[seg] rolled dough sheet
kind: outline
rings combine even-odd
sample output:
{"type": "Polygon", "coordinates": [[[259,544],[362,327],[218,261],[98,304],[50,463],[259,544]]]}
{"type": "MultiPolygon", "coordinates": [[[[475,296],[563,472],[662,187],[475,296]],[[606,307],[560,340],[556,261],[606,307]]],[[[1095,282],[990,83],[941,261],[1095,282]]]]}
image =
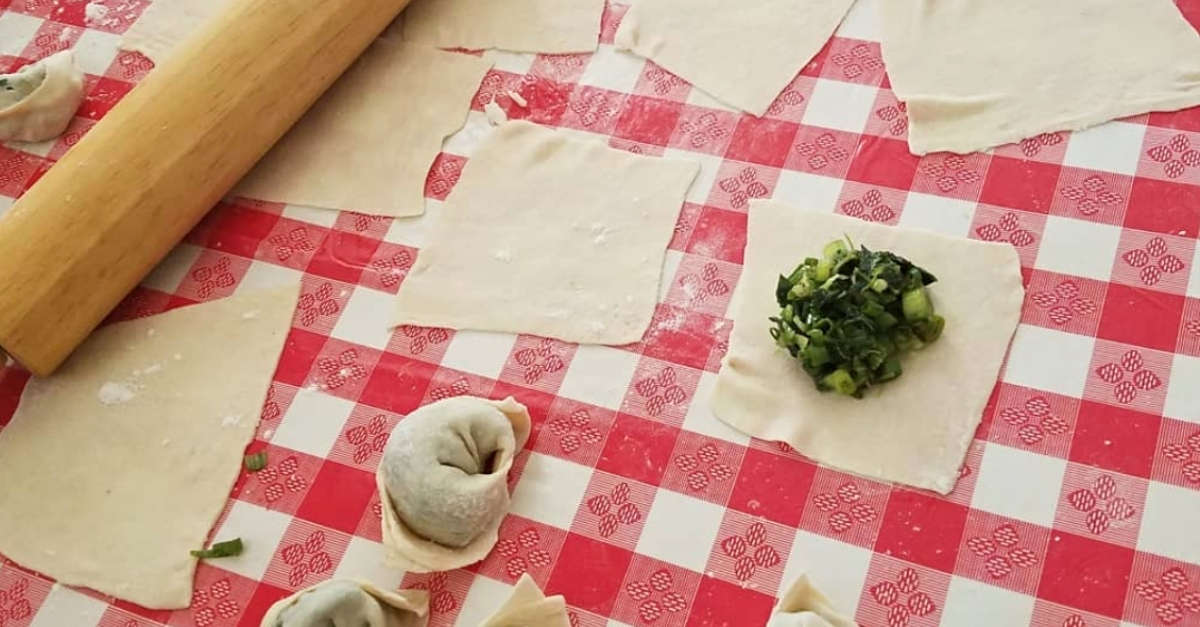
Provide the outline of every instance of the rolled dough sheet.
{"type": "Polygon", "coordinates": [[[518,52],[562,54],[591,52],[597,50],[601,20],[606,0],[419,0],[415,0],[403,13],[404,19],[397,24],[405,41],[432,45],[443,48],[485,49],[494,48],[518,52]]]}
{"type": "Polygon", "coordinates": [[[700,167],[695,162],[639,156],[608,147],[599,141],[585,139],[515,120],[495,128],[468,162],[399,292],[394,324],[523,333],[589,344],[624,344],[638,341],[649,326],[655,306],[665,253],[686,194],[700,167]]]}
{"type": "Polygon", "coordinates": [[[1054,131],[1077,130],[1119,118],[1154,111],[1174,111],[1200,103],[1200,38],[1170,0],[1006,0],[890,0],[879,3],[883,27],[883,55],[895,94],[906,103],[910,121],[909,147],[917,155],[938,151],[968,153],[1054,131]]]}
{"type": "Polygon", "coordinates": [[[853,621],[841,613],[816,585],[806,573],[802,573],[783,593],[777,603],[771,618],[766,627],[857,627],[853,621]]]}
{"type": "Polygon", "coordinates": [[[119,49],[139,52],[157,64],[161,63],[172,49],[208,19],[219,12],[228,0],[155,0],[125,33],[119,43],[119,49]]]}
{"type": "Polygon", "coordinates": [[[296,285],[174,310],[158,316],[114,324],[97,330],[54,377],[30,380],[12,422],[0,432],[0,554],[68,585],[85,586],[152,609],[178,609],[190,605],[196,561],[188,552],[203,547],[241,469],[244,447],[253,439],[262,406],[286,338],[299,292],[296,285]]]}
{"type": "Polygon", "coordinates": [[[714,393],[714,412],[719,419],[756,438],[786,442],[814,460],[857,474],[946,493],[952,489],[1018,323],[1024,295],[1018,257],[1012,246],[953,238],[926,232],[876,225],[847,217],[799,210],[770,201],[754,201],[750,207],[745,263],[734,307],[734,328],[714,393]],[[940,279],[930,289],[937,311],[946,318],[946,333],[935,343],[906,357],[902,377],[868,392],[863,400],[819,392],[795,360],[776,346],[769,333],[770,317],[780,312],[774,297],[778,276],[791,272],[805,256],[817,255],[828,242],[848,236],[857,245],[896,252],[933,273],[940,279]]]}
{"type": "Polygon", "coordinates": [[[852,5],[854,0],[760,0],[748,3],[723,0],[639,0],[627,12],[615,37],[616,46],[647,58],[725,103],[758,116],[762,116],[781,92],[823,47],[852,5]]]}
{"type": "Polygon", "coordinates": [[[389,216],[415,216],[424,213],[424,192],[427,175],[446,138],[464,126],[473,97],[492,63],[478,58],[417,45],[378,40],[254,168],[231,193],[256,199],[331,209],[350,209],[365,213],[389,216]]]}

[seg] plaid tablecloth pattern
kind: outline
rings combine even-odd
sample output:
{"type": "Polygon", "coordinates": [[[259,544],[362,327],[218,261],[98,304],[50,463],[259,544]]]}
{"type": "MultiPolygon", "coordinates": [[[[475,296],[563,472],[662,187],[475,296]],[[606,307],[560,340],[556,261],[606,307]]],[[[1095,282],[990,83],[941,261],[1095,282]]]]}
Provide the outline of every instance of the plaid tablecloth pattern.
{"type": "MultiPolygon", "coordinates": [[[[878,42],[877,0],[860,0],[834,38],[760,120],[731,111],[658,66],[613,50],[611,39],[626,7],[615,3],[605,12],[601,47],[595,55],[548,56],[496,54],[466,129],[450,140],[427,179],[433,217],[487,128],[481,106],[494,98],[511,117],[598,134],[624,150],[698,160],[704,167],[682,213],[668,256],[657,317],[643,342],[629,347],[578,347],[549,340],[421,328],[385,329],[393,295],[413,262],[430,219],[398,220],[244,201],[221,204],[114,315],[114,320],[145,315],[259,286],[302,280],[304,294],[252,449],[269,452],[268,469],[240,479],[214,536],[246,538],[244,556],[200,565],[193,608],[159,613],[57,585],[10,562],[0,563],[0,626],[255,627],[267,606],[291,592],[331,577],[354,576],[431,591],[434,627],[475,627],[525,571],[550,593],[566,594],[577,627],[753,627],[764,623],[779,588],[805,569],[863,626],[1095,627],[1200,625],[1200,143],[1200,109],[1121,120],[1081,134],[1052,133],[984,154],[911,156],[905,147],[906,116],[889,87],[878,42]],[[740,272],[748,200],[770,197],[875,221],[1012,244],[1019,251],[1029,292],[1021,327],[956,491],[946,498],[874,482],[818,466],[778,444],[751,440],[718,424],[707,406],[732,323],[724,317],[740,272]],[[402,415],[425,403],[457,394],[514,395],[531,406],[536,429],[514,472],[515,503],[489,559],[466,570],[421,576],[390,572],[380,565],[380,510],[371,475],[387,435],[402,415]]],[[[7,207],[153,67],[145,58],[116,50],[117,41],[150,0],[0,0],[0,72],[72,47],[89,75],[87,101],[67,135],[45,146],[0,146],[0,211],[7,207]]],[[[0,372],[0,427],[11,416],[28,375],[11,366],[0,372]]],[[[1200,26],[1200,0],[1179,0],[1185,14],[1200,26]]]]}

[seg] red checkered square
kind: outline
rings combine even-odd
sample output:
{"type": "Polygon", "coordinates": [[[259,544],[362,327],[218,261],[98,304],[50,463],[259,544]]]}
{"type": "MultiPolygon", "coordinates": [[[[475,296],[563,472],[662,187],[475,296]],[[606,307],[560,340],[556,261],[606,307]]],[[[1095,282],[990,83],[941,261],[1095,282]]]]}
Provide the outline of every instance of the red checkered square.
{"type": "Polygon", "coordinates": [[[379,351],[333,338],[329,338],[314,361],[313,366],[306,380],[306,385],[314,385],[324,392],[347,400],[356,401],[366,386],[372,372],[381,355],[379,351]]]}
{"type": "Polygon", "coordinates": [[[668,144],[684,107],[682,103],[644,96],[633,95],[627,98],[618,116],[615,129],[612,134],[615,138],[629,140],[661,147],[668,144]]]}
{"type": "Polygon", "coordinates": [[[1154,480],[1200,491],[1200,425],[1163,418],[1156,449],[1151,477],[1154,480]]]}
{"type": "Polygon", "coordinates": [[[105,72],[105,77],[118,81],[123,81],[136,84],[146,77],[155,66],[152,61],[140,53],[129,51],[118,51],[113,63],[105,72]]]}
{"type": "Polygon", "coordinates": [[[495,381],[476,375],[447,368],[439,368],[435,373],[430,381],[428,390],[420,405],[422,406],[454,397],[465,396],[490,397],[495,381]]]}
{"type": "MultiPolygon", "coordinates": [[[[907,190],[914,186],[920,161],[909,152],[907,142],[871,136],[863,136],[856,150],[852,148],[853,156],[852,163],[846,174],[847,181],[853,181],[869,185],[886,187],[902,190],[907,190]]],[[[958,181],[959,186],[969,182],[970,176],[961,174],[966,180],[958,181]]],[[[960,172],[969,166],[964,159],[963,167],[954,172],[960,172]]],[[[943,172],[947,171],[946,164],[942,162],[943,172]]],[[[938,177],[933,179],[933,184],[937,186],[938,177]]],[[[950,159],[951,165],[958,162],[954,159],[950,159]]],[[[933,172],[937,172],[938,168],[931,167],[933,172]]]]}
{"type": "Polygon", "coordinates": [[[1052,532],[1047,529],[1025,522],[979,511],[971,511],[968,516],[963,534],[963,544],[960,548],[955,573],[994,585],[1030,595],[1035,595],[1044,565],[1040,556],[1044,555],[1052,532]]]}
{"type": "Polygon", "coordinates": [[[448,153],[442,152],[436,158],[427,175],[424,193],[427,198],[443,201],[447,198],[460,179],[462,170],[466,163],[466,158],[448,153]]]}
{"type": "Polygon", "coordinates": [[[432,380],[438,367],[422,360],[386,352],[381,355],[361,396],[359,402],[401,414],[407,414],[423,404],[432,380]]]}
{"type": "Polygon", "coordinates": [[[783,167],[791,170],[822,175],[841,179],[846,176],[860,142],[859,136],[845,131],[805,125],[800,127],[795,137],[794,144],[783,167]]]}
{"type": "Polygon", "coordinates": [[[326,335],[330,334],[344,309],[354,288],[352,284],[326,280],[318,276],[306,275],[302,280],[301,294],[299,299],[294,323],[297,327],[326,335]]]}
{"type": "Polygon", "coordinates": [[[612,148],[640,155],[661,157],[665,154],[665,150],[664,146],[656,144],[644,143],[616,137],[611,137],[607,144],[612,148]]]}
{"type": "Polygon", "coordinates": [[[654,499],[655,487],[604,472],[595,472],[571,527],[572,533],[619,546],[631,551],[635,549],[654,499]]]}
{"type": "Polygon", "coordinates": [[[968,508],[927,494],[897,488],[892,493],[883,516],[883,521],[875,546],[875,551],[946,572],[953,572],[959,544],[966,523],[968,508]]]}
{"type": "Polygon", "coordinates": [[[730,337],[732,330],[732,321],[727,319],[716,320],[712,329],[713,345],[713,349],[705,366],[705,370],[715,373],[719,371],[722,361],[728,352],[730,337]]]}
{"type": "Polygon", "coordinates": [[[12,367],[0,367],[0,432],[9,423],[17,408],[24,389],[31,376],[30,372],[12,367]]]}
{"type": "Polygon", "coordinates": [[[719,156],[724,155],[734,137],[734,132],[739,123],[739,115],[733,112],[688,105],[683,109],[668,145],[673,148],[719,156]]]}
{"type": "Polygon", "coordinates": [[[1074,608],[1061,605],[1040,599],[1036,599],[1034,610],[1030,624],[1035,625],[1050,625],[1054,627],[1121,627],[1119,621],[1074,608]]]}
{"type": "Polygon", "coordinates": [[[209,250],[203,250],[177,289],[177,295],[191,300],[200,301],[217,300],[233,295],[239,283],[251,266],[250,260],[209,250]]]}
{"type": "Polygon", "coordinates": [[[372,473],[378,465],[390,433],[400,421],[401,416],[360,404],[355,407],[328,455],[328,459],[353,468],[372,473]]]}
{"type": "Polygon", "coordinates": [[[572,607],[606,616],[610,615],[617,597],[621,595],[625,576],[633,557],[632,551],[601,541],[572,533],[568,534],[564,542],[557,562],[544,592],[550,595],[560,594],[569,599],[572,607]]]}
{"type": "Polygon", "coordinates": [[[695,370],[644,356],[640,361],[635,372],[632,385],[628,391],[621,407],[622,413],[637,416],[677,427],[681,426],[688,406],[699,382],[700,372],[695,370]]]}
{"type": "Polygon", "coordinates": [[[624,581],[615,601],[611,614],[616,619],[629,624],[652,624],[665,627],[683,627],[686,623],[688,614],[701,580],[701,575],[678,566],[634,554],[624,581]]]}
{"type": "MultiPolygon", "coordinates": [[[[83,33],[83,28],[58,21],[45,20],[21,54],[22,57],[33,61],[39,60],[65,50],[71,49],[83,33]]],[[[55,20],[60,19],[61,15],[54,15],[55,20]]]]}
{"type": "Polygon", "coordinates": [[[401,589],[426,590],[429,594],[429,622],[427,627],[453,627],[476,575],[471,570],[463,570],[420,574],[408,573],[401,582],[401,589]]]}
{"type": "Polygon", "coordinates": [[[960,155],[948,153],[934,153],[921,158],[911,190],[934,195],[941,195],[966,200],[979,200],[988,173],[991,157],[984,153],[975,153],[968,155],[960,155]]]}
{"type": "Polygon", "coordinates": [[[738,121],[725,156],[728,159],[770,166],[776,168],[782,167],[788,159],[799,129],[798,123],[783,121],[766,117],[758,118],[748,115],[742,115],[738,121]]]}
{"type": "Polygon", "coordinates": [[[327,337],[296,329],[294,325],[284,346],[282,357],[275,375],[277,381],[285,383],[295,388],[307,387],[311,385],[307,380],[308,374],[312,368],[315,357],[328,340],[327,337]]]}
{"type": "Polygon", "coordinates": [[[633,93],[636,95],[645,96],[678,102],[684,102],[692,89],[691,85],[685,80],[648,60],[644,65],[642,73],[634,87],[633,93]]]}
{"type": "Polygon", "coordinates": [[[1102,319],[1097,334],[1098,338],[1163,351],[1171,351],[1175,348],[1186,299],[1180,295],[1157,293],[1112,282],[1108,288],[1105,298],[1102,319]]]}
{"type": "Polygon", "coordinates": [[[201,625],[237,625],[244,616],[249,618],[248,611],[258,583],[202,561],[197,568],[191,607],[171,613],[165,624],[174,627],[189,627],[201,625]]]}
{"type": "Polygon", "coordinates": [[[561,83],[575,83],[582,77],[590,60],[590,55],[582,54],[539,54],[535,58],[529,71],[530,75],[544,78],[561,83]]]}
{"type": "Polygon", "coordinates": [[[941,613],[945,605],[950,583],[950,576],[932,569],[902,561],[893,557],[876,554],[873,558],[859,603],[857,619],[864,624],[917,627],[933,627],[939,624],[941,613]]]}
{"type": "Polygon", "coordinates": [[[1192,184],[1200,184],[1200,133],[1149,127],[1146,132],[1141,154],[1138,161],[1137,176],[1141,177],[1192,184]]]}
{"type": "Polygon", "coordinates": [[[86,88],[86,97],[76,115],[96,120],[100,119],[110,111],[134,86],[130,83],[120,81],[106,77],[101,77],[93,80],[90,76],[86,88]]]}
{"type": "Polygon", "coordinates": [[[1135,557],[1130,579],[1130,586],[1123,616],[1126,620],[1146,625],[1188,625],[1200,620],[1200,566],[1176,561],[1155,555],[1139,552],[1135,557]]]}
{"type": "Polygon", "coordinates": [[[716,182],[710,193],[707,205],[746,213],[750,200],[770,198],[779,177],[779,170],[770,167],[733,161],[723,161],[716,175],[716,182]]]}
{"type": "Polygon", "coordinates": [[[685,251],[699,220],[703,206],[697,204],[685,202],[681,209],[679,217],[674,228],[672,239],[668,245],[669,250],[685,251]]]}
{"type": "Polygon", "coordinates": [[[171,295],[149,288],[138,286],[118,304],[117,308],[109,315],[104,324],[131,320],[159,314],[166,311],[172,299],[171,295]]]}
{"type": "Polygon", "coordinates": [[[800,122],[815,87],[817,81],[808,76],[798,75],[785,87],[768,108],[763,117],[793,122],[800,122]]]}
{"type": "Polygon", "coordinates": [[[382,242],[376,249],[372,258],[360,278],[363,285],[393,294],[397,293],[401,284],[418,256],[416,249],[388,242],[382,242]]]}
{"type": "Polygon", "coordinates": [[[867,222],[894,225],[898,223],[908,195],[900,190],[847,181],[843,187],[838,201],[836,213],[860,219],[867,222]]]}
{"type": "Polygon", "coordinates": [[[296,515],[300,518],[353,535],[370,504],[371,499],[377,492],[374,469],[366,470],[327,460],[322,466],[296,515]]]}
{"type": "Polygon", "coordinates": [[[0,195],[16,198],[23,194],[31,180],[39,169],[46,165],[45,160],[38,156],[8,148],[0,144],[0,195]]]}
{"type": "Polygon", "coordinates": [[[754,589],[732,584],[712,577],[703,577],[695,595],[695,601],[689,615],[687,627],[736,627],[749,624],[753,625],[764,624],[768,620],[775,601],[771,595],[754,589]]]}
{"type": "Polygon", "coordinates": [[[351,540],[349,535],[297,518],[292,523],[285,533],[277,551],[271,561],[264,576],[264,582],[292,591],[300,590],[330,578],[351,540]]]}
{"type": "Polygon", "coordinates": [[[804,510],[800,525],[802,529],[869,549],[873,548],[880,531],[891,490],[888,485],[823,467],[816,471],[809,494],[808,505],[804,510]]]}
{"type": "Polygon", "coordinates": [[[699,370],[707,367],[714,348],[713,329],[720,325],[723,319],[701,313],[692,312],[666,304],[659,304],[652,319],[651,324],[641,343],[630,348],[647,357],[670,362],[699,370]]]}
{"type": "Polygon", "coordinates": [[[246,473],[239,480],[234,492],[237,499],[276,511],[294,515],[300,508],[324,463],[321,459],[285,448],[269,445],[262,449],[266,452],[268,460],[266,468],[256,473],[246,473]]]}
{"type": "Polygon", "coordinates": [[[50,591],[52,584],[38,576],[26,572],[22,570],[4,565],[0,565],[0,614],[11,624],[23,627],[31,622],[45,601],[50,591]]]}
{"type": "Polygon", "coordinates": [[[671,461],[661,481],[660,487],[724,506],[732,493],[745,449],[735,444],[699,435],[686,430],[681,433],[671,457],[671,461]]]}
{"type": "Polygon", "coordinates": [[[1129,206],[1134,178],[1110,172],[1103,172],[1067,167],[1063,167],[1060,179],[1051,206],[1051,212],[1061,216],[1116,225],[1122,224],[1129,206]]]}
{"type": "Polygon", "coordinates": [[[1075,427],[1070,457],[1071,461],[1084,465],[1102,468],[1138,477],[1149,478],[1157,443],[1162,417],[1084,400],[1081,404],[1078,421],[1075,427]]]}
{"type": "Polygon", "coordinates": [[[1184,309],[1175,349],[1177,353],[1193,356],[1200,356],[1200,300],[1189,298],[1185,300],[1184,309]]]}
{"type": "Polygon", "coordinates": [[[889,89],[881,89],[873,106],[872,113],[864,129],[864,134],[895,139],[901,141],[906,141],[908,132],[909,124],[906,105],[898,101],[894,93],[889,89]]]}
{"type": "Polygon", "coordinates": [[[325,240],[328,230],[286,218],[278,218],[273,229],[260,244],[254,256],[255,258],[298,270],[304,270],[309,264],[317,250],[325,240]]]}
{"type": "Polygon", "coordinates": [[[1145,178],[1134,178],[1129,196],[1128,209],[1124,222],[1126,228],[1195,238],[1200,228],[1200,189],[1193,185],[1145,178]]]}
{"type": "Polygon", "coordinates": [[[372,496],[353,535],[376,542],[382,542],[382,523],[383,511],[381,503],[381,499],[377,490],[372,496]]]}
{"type": "Polygon", "coordinates": [[[1138,532],[1147,494],[1147,481],[1100,468],[1087,467],[1072,463],[1068,467],[1063,481],[1062,496],[1056,513],[1055,528],[1087,538],[1132,548],[1136,546],[1138,532]]]}
{"type": "Polygon", "coordinates": [[[540,587],[545,587],[569,532],[513,515],[508,515],[499,530],[499,539],[495,547],[477,569],[480,574],[514,585],[523,574],[530,574],[540,587]]]}
{"type": "Polygon", "coordinates": [[[619,413],[613,423],[596,468],[619,476],[623,476],[652,485],[658,485],[668,465],[680,431],[678,427],[655,421],[619,413]]]}
{"type": "Polygon", "coordinates": [[[258,258],[257,253],[263,243],[276,229],[276,224],[282,219],[280,214],[284,205],[261,203],[240,199],[233,204],[221,203],[189,237],[189,241],[195,244],[242,257],[258,258]]]}
{"type": "Polygon", "coordinates": [[[500,374],[500,380],[522,386],[530,387],[553,394],[557,391],[562,382],[575,351],[575,346],[555,340],[530,336],[519,336],[500,374]]]}
{"type": "Polygon", "coordinates": [[[496,96],[497,100],[503,99],[507,100],[507,109],[510,119],[523,119],[537,124],[549,126],[559,126],[563,115],[564,105],[570,97],[573,86],[560,83],[541,76],[523,76],[512,90],[520,95],[528,105],[523,107],[518,105],[508,96],[507,90],[496,96]]]}
{"type": "MultiPolygon", "coordinates": [[[[339,212],[332,229],[338,231],[357,234],[372,240],[381,240],[387,233],[394,219],[384,216],[374,215],[347,210],[339,212]]],[[[444,156],[444,152],[439,156],[444,156]]]]}
{"type": "Polygon", "coordinates": [[[1110,284],[1080,277],[1065,275],[1038,269],[1031,271],[1027,291],[1027,305],[1023,308],[1022,323],[1057,329],[1086,336],[1095,336],[1100,324],[1102,310],[1110,284]]]}
{"type": "Polygon", "coordinates": [[[690,311],[695,311],[722,318],[726,313],[739,277],[739,267],[733,264],[689,254],[683,257],[676,272],[672,285],[663,302],[690,311]]]}
{"type": "Polygon", "coordinates": [[[747,587],[768,595],[774,595],[780,590],[783,573],[796,534],[795,529],[729,509],[722,521],[718,534],[718,540],[711,553],[705,570],[707,575],[743,587],[747,587]]]}
{"type": "Polygon", "coordinates": [[[600,32],[600,44],[612,45],[614,40],[615,34],[619,27],[622,19],[629,8],[629,4],[622,4],[614,2],[606,2],[606,7],[601,19],[600,32]]]}
{"type": "Polygon", "coordinates": [[[944,497],[947,501],[969,507],[971,505],[983,458],[986,442],[982,439],[974,439],[969,447],[963,463],[958,472],[958,480],[952,492],[944,497]]]}
{"type": "Polygon", "coordinates": [[[372,238],[333,229],[327,231],[326,236],[312,255],[306,267],[306,272],[346,283],[351,287],[359,283],[365,268],[369,267],[381,242],[378,238],[372,238]]]}
{"type": "Polygon", "coordinates": [[[835,37],[828,44],[826,61],[821,67],[820,76],[825,78],[867,85],[879,85],[884,77],[885,71],[879,42],[835,37]]]}
{"type": "Polygon", "coordinates": [[[615,412],[568,399],[556,398],[544,418],[532,447],[533,450],[576,462],[588,467],[595,466],[616,416],[615,412]]]}
{"type": "Polygon", "coordinates": [[[256,438],[266,441],[269,441],[280,424],[280,418],[285,415],[298,390],[296,387],[277,381],[272,383],[264,402],[256,434],[256,438]]]}
{"type": "Polygon", "coordinates": [[[1125,594],[1134,558],[1134,550],[1076,534],[1058,531],[1054,533],[1046,554],[1045,571],[1056,576],[1044,576],[1039,585],[1038,596],[1043,599],[1113,618],[1120,618],[1125,600],[1125,594]]]}
{"type": "Polygon", "coordinates": [[[1170,355],[1153,350],[1103,341],[1097,341],[1085,387],[1085,398],[1121,407],[1126,407],[1147,413],[1162,414],[1172,360],[1170,355]]]}
{"type": "Polygon", "coordinates": [[[601,88],[579,84],[571,95],[560,123],[565,127],[609,136],[615,130],[618,117],[628,96],[624,94],[601,88]]]}
{"type": "Polygon", "coordinates": [[[1061,164],[1066,154],[1069,134],[1065,132],[1051,132],[1045,133],[994,149],[994,154],[1010,158],[1054,164],[1061,164]]]}
{"type": "Polygon", "coordinates": [[[476,111],[483,111],[483,107],[490,102],[510,99],[508,91],[519,92],[522,76],[514,73],[493,68],[483,78],[475,96],[472,101],[471,108],[476,111]]]}
{"type": "Polygon", "coordinates": [[[1066,459],[1070,448],[1075,424],[1078,419],[1081,401],[1064,396],[1003,383],[998,387],[998,396],[987,434],[990,441],[1021,449],[1066,459]]]}
{"type": "Polygon", "coordinates": [[[970,238],[990,242],[1001,242],[1010,244],[1017,251],[1023,268],[1033,268],[1046,221],[1046,215],[980,204],[971,226],[970,238]]]}
{"type": "Polygon", "coordinates": [[[1114,264],[1112,281],[1151,290],[1184,295],[1188,280],[1188,271],[1191,265],[1196,243],[1195,239],[1137,231],[1122,230],[1117,259],[1114,264]]]}

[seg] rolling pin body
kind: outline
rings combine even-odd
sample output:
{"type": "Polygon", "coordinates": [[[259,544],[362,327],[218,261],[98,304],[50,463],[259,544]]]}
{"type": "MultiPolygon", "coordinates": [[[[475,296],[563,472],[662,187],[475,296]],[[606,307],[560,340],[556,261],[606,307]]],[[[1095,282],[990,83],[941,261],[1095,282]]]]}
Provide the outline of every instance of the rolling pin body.
{"type": "Polygon", "coordinates": [[[84,339],[309,108],[406,6],[410,0],[237,0],[181,44],[24,195],[0,221],[0,347],[37,376],[52,373],[84,339]]]}

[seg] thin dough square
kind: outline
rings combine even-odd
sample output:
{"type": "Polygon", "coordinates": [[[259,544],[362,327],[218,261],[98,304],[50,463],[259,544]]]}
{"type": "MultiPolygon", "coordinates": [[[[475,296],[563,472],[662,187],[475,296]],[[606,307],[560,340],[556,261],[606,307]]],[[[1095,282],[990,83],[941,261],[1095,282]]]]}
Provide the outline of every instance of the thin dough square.
{"type": "Polygon", "coordinates": [[[649,325],[654,311],[664,258],[687,190],[700,169],[695,162],[639,156],[610,148],[598,141],[583,139],[525,122],[508,122],[496,128],[469,161],[399,292],[394,323],[529,334],[588,344],[625,344],[639,341],[649,325]]]}
{"type": "Polygon", "coordinates": [[[879,2],[883,28],[883,54],[894,92],[908,105],[910,151],[919,155],[940,151],[969,153],[1055,131],[1077,130],[1120,118],[1148,112],[1176,110],[1200,104],[1200,38],[1170,0],[902,0],[879,2]]]}
{"type": "Polygon", "coordinates": [[[202,548],[242,468],[244,448],[253,439],[267,392],[288,332],[299,293],[299,285],[236,296],[98,329],[54,377],[30,380],[11,423],[0,434],[0,554],[69,585],[85,586],[152,609],[179,609],[190,605],[196,561],[188,552],[202,548]]]}
{"type": "Polygon", "coordinates": [[[616,46],[647,58],[725,103],[758,116],[762,116],[781,92],[823,47],[853,4],[853,0],[758,0],[749,4],[724,0],[639,0],[627,12],[615,37],[616,46]]]}
{"type": "Polygon", "coordinates": [[[753,437],[787,443],[817,461],[861,475],[946,493],[952,490],[1019,321],[1024,294],[1018,256],[1012,246],[954,238],[921,231],[874,225],[853,218],[799,210],[770,201],[754,201],[750,207],[745,263],[734,304],[734,325],[729,348],[718,376],[713,404],[716,417],[753,437]],[[929,288],[938,312],[946,318],[946,331],[936,343],[905,357],[903,375],[857,399],[817,391],[811,379],[787,352],[777,348],[769,332],[769,318],[780,313],[774,297],[779,275],[790,273],[806,256],[818,256],[828,242],[846,237],[871,249],[892,251],[931,271],[940,280],[929,288]]]}
{"type": "Polygon", "coordinates": [[[400,28],[404,41],[427,44],[443,48],[486,49],[494,48],[518,52],[559,54],[594,52],[598,45],[600,25],[606,0],[420,0],[416,0],[402,14],[403,18],[393,26],[400,28]]]}
{"type": "Polygon", "coordinates": [[[415,216],[424,213],[424,188],[429,169],[441,150],[444,139],[464,126],[472,99],[491,63],[476,57],[410,44],[380,40],[371,47],[233,190],[234,194],[257,199],[331,209],[347,209],[384,216],[415,216]]]}

